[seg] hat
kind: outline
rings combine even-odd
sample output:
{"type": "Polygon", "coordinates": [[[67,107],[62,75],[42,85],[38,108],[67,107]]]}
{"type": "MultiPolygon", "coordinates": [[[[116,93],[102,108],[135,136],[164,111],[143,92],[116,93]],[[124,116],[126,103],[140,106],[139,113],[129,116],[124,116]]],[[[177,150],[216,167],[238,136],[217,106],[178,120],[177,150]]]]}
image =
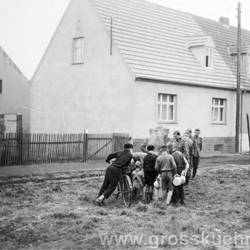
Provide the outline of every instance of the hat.
{"type": "Polygon", "coordinates": [[[180,131],[178,130],[177,130],[173,132],[173,135],[180,135],[180,131]]]}
{"type": "Polygon", "coordinates": [[[177,175],[176,174],[173,180],[174,187],[175,186],[179,186],[185,183],[186,180],[185,176],[181,175],[183,176],[177,175]]]}
{"type": "Polygon", "coordinates": [[[124,145],[124,149],[132,149],[133,147],[133,145],[129,143],[125,143],[124,145]]]}
{"type": "Polygon", "coordinates": [[[148,151],[152,151],[156,148],[152,145],[148,145],[147,148],[148,151]]]}

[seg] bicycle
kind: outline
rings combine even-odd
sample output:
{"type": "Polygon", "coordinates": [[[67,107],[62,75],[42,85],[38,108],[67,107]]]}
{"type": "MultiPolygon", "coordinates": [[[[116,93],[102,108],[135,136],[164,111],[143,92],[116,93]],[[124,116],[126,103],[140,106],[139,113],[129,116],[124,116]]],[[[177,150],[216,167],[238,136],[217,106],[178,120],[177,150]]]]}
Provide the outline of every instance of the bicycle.
{"type": "Polygon", "coordinates": [[[121,197],[125,206],[126,207],[130,207],[132,202],[132,195],[133,189],[131,180],[128,174],[123,174],[121,180],[119,181],[115,191],[114,190],[113,196],[116,200],[117,199],[121,197]]]}

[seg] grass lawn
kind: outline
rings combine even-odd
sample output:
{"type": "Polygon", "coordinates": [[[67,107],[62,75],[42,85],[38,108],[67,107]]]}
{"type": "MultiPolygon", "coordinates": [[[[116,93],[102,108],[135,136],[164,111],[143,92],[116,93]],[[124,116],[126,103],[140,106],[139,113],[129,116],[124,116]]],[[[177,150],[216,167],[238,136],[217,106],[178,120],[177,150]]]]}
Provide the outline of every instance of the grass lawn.
{"type": "Polygon", "coordinates": [[[158,203],[147,205],[140,202],[133,203],[131,208],[124,208],[120,200],[109,199],[105,207],[96,207],[92,201],[95,197],[102,182],[102,177],[89,177],[58,180],[50,180],[35,182],[11,182],[0,185],[0,249],[144,249],[195,249],[199,250],[232,249],[250,249],[250,245],[245,245],[246,241],[241,242],[233,242],[229,237],[221,246],[219,237],[223,238],[238,235],[250,235],[250,164],[249,159],[232,159],[218,160],[213,158],[204,161],[200,167],[197,178],[186,187],[186,206],[166,207],[158,203]]]}

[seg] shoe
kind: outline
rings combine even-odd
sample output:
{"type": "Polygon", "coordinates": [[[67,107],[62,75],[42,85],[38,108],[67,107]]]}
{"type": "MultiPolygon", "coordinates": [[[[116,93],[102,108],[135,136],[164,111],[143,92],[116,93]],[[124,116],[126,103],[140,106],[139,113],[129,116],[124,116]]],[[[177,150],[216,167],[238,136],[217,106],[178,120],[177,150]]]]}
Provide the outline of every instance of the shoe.
{"type": "Polygon", "coordinates": [[[99,206],[103,206],[103,201],[102,201],[98,199],[96,199],[95,202],[96,205],[99,206]]]}

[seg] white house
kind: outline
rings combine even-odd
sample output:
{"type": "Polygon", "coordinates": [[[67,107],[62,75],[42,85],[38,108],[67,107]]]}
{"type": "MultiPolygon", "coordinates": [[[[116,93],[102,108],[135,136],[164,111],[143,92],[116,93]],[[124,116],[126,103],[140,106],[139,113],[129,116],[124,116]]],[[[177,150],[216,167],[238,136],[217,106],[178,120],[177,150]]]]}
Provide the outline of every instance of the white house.
{"type": "Polygon", "coordinates": [[[16,132],[18,126],[23,129],[23,132],[30,132],[30,95],[31,87],[29,82],[15,64],[0,46],[0,113],[1,123],[4,123],[5,132],[16,132]]]}
{"type": "MultiPolygon", "coordinates": [[[[148,138],[148,129],[160,126],[167,128],[172,132],[177,129],[183,131],[188,128],[201,128],[201,134],[204,138],[204,151],[209,152],[218,151],[233,152],[234,148],[235,125],[236,73],[235,49],[236,43],[236,28],[229,25],[228,19],[222,18],[218,22],[150,3],[143,0],[72,0],[65,13],[33,77],[31,99],[32,106],[31,121],[31,131],[42,133],[79,133],[86,129],[91,133],[127,132],[136,140],[148,138]]],[[[247,150],[246,112],[250,113],[250,31],[243,30],[242,40],[245,48],[242,52],[242,97],[242,126],[243,150],[247,150]]]]}

